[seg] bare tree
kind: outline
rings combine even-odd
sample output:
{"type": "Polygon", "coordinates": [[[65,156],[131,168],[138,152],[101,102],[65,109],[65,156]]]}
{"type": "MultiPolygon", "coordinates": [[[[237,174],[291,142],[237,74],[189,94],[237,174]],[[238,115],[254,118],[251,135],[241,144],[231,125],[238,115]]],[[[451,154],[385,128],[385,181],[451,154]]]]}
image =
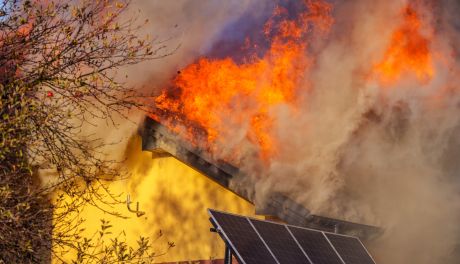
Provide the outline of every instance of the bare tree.
{"type": "Polygon", "coordinates": [[[121,256],[112,253],[128,246],[114,239],[115,244],[103,246],[101,251],[96,254],[96,244],[91,244],[91,239],[81,237],[81,220],[79,213],[83,205],[90,204],[105,210],[101,205],[120,202],[110,191],[104,182],[123,176],[117,168],[115,161],[105,159],[101,153],[103,145],[99,139],[84,133],[83,127],[93,124],[94,120],[105,120],[112,123],[114,114],[124,115],[131,108],[140,107],[138,95],[134,89],[127,88],[116,76],[121,67],[167,56],[169,52],[163,43],[155,39],[138,37],[136,33],[143,24],[132,18],[124,18],[130,1],[90,0],[29,1],[5,0],[0,2],[0,83],[1,89],[0,124],[0,261],[7,263],[40,263],[49,261],[51,253],[57,260],[66,247],[77,252],[77,262],[100,262],[109,263],[120,260],[145,261],[153,256],[148,250],[148,240],[142,239],[137,249],[125,250],[121,256]],[[45,186],[37,180],[38,171],[49,170],[55,174],[53,181],[45,186]],[[52,192],[60,194],[49,201],[52,192]],[[87,253],[92,246],[94,255],[87,253]]]}

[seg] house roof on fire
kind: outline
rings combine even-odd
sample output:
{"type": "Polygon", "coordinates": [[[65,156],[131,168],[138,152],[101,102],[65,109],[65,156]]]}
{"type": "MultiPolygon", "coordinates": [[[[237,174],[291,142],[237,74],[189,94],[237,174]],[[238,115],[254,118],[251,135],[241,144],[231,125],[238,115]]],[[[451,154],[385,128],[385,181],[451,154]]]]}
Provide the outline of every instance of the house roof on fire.
{"type": "Polygon", "coordinates": [[[316,229],[324,231],[356,236],[364,240],[372,238],[380,234],[381,232],[380,228],[368,225],[350,222],[346,221],[313,214],[307,208],[291,199],[286,194],[278,193],[271,193],[264,204],[258,204],[255,202],[254,195],[255,190],[248,191],[247,185],[249,184],[241,171],[230,164],[220,161],[213,160],[200,150],[192,147],[169,129],[150,117],[146,117],[144,123],[139,132],[142,138],[142,149],[153,152],[158,156],[173,156],[182,162],[205,175],[220,185],[244,199],[255,205],[256,210],[256,214],[275,217],[288,224],[316,229]]]}

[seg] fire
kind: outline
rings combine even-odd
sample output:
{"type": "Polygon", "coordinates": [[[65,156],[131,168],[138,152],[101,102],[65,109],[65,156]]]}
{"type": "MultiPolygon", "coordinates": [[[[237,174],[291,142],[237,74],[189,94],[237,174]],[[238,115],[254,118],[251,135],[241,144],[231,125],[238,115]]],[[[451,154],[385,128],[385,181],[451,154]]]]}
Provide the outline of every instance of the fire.
{"type": "MultiPolygon", "coordinates": [[[[196,143],[197,131],[202,130],[209,149],[212,154],[217,142],[224,142],[236,136],[233,132],[228,130],[229,127],[248,127],[245,138],[257,147],[262,159],[267,160],[276,154],[277,143],[273,132],[274,128],[275,117],[270,114],[270,110],[279,105],[285,104],[293,108],[297,107],[296,96],[301,83],[305,78],[311,61],[307,55],[308,42],[305,36],[314,29],[318,33],[326,31],[332,23],[330,16],[331,8],[330,4],[310,0],[304,2],[306,9],[294,19],[290,18],[288,10],[282,7],[277,8],[262,30],[270,45],[263,56],[257,56],[255,51],[246,55],[242,63],[238,63],[231,58],[218,59],[202,58],[182,70],[172,82],[172,88],[165,91],[155,99],[156,113],[153,117],[169,126],[176,131],[180,131],[179,124],[185,124],[187,131],[185,137],[190,141],[196,143]]],[[[238,146],[234,146],[234,151],[238,151],[238,146]]],[[[256,47],[257,43],[252,44],[256,47]]]]}
{"type": "Polygon", "coordinates": [[[384,83],[393,83],[399,80],[403,75],[410,74],[414,74],[419,81],[425,82],[430,80],[434,74],[434,69],[432,63],[432,55],[430,51],[430,41],[429,37],[422,35],[421,30],[423,25],[418,14],[412,7],[408,6],[402,12],[403,20],[401,25],[393,33],[388,47],[383,57],[383,60],[374,67],[380,79],[384,83]]]}

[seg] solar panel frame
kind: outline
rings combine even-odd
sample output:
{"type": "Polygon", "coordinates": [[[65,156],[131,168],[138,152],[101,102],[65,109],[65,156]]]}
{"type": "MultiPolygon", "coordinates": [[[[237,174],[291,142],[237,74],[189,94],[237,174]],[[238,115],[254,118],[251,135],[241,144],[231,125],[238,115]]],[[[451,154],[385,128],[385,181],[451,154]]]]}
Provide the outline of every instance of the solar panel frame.
{"type": "Polygon", "coordinates": [[[361,240],[355,237],[334,233],[324,232],[326,237],[331,244],[344,261],[344,263],[351,264],[349,263],[356,264],[377,264],[373,258],[369,253],[365,246],[362,244],[361,240]],[[344,239],[349,241],[339,241],[336,239],[344,239]],[[350,251],[353,254],[349,254],[350,251]]]}
{"type": "MultiPolygon", "coordinates": [[[[352,239],[357,241],[360,245],[366,254],[372,261],[373,262],[369,264],[377,264],[377,263],[359,238],[354,236],[344,234],[336,233],[309,228],[305,227],[292,225],[288,224],[283,224],[287,227],[290,227],[308,230],[323,233],[323,234],[325,238],[334,250],[339,257],[343,264],[355,264],[357,263],[355,262],[347,262],[337,250],[336,246],[331,242],[327,235],[338,236],[352,239]]],[[[292,233],[293,239],[297,240],[293,234],[292,233]]],[[[313,261],[309,259],[311,263],[315,263],[313,261]]],[[[302,249],[303,251],[303,247],[299,245],[302,249]]]]}
{"type": "Polygon", "coordinates": [[[262,240],[260,236],[254,228],[252,224],[248,218],[239,215],[207,209],[212,219],[213,224],[215,224],[219,234],[226,242],[230,246],[232,251],[235,255],[237,259],[240,264],[253,264],[262,263],[257,260],[256,262],[252,262],[254,256],[245,256],[243,259],[243,255],[245,255],[245,252],[241,252],[235,244],[230,238],[225,229],[226,228],[222,228],[221,224],[216,218],[217,214],[222,214],[229,215],[234,217],[245,221],[250,226],[252,231],[256,234],[258,238],[264,246],[264,247],[271,256],[271,262],[265,259],[263,263],[267,263],[268,264],[272,263],[276,264],[280,264],[278,260],[274,256],[270,249],[266,245],[265,241],[262,240]]]}
{"type": "Polygon", "coordinates": [[[207,209],[211,217],[211,221],[220,232],[218,232],[226,243],[230,245],[232,251],[240,264],[248,264],[248,262],[243,259],[241,255],[238,251],[235,246],[226,234],[218,222],[214,217],[213,212],[240,218],[246,219],[260,239],[276,263],[280,264],[280,262],[275,255],[265,240],[254,225],[252,221],[257,221],[277,225],[284,226],[287,230],[296,244],[300,249],[308,260],[310,264],[322,264],[312,260],[311,258],[292,231],[291,228],[305,230],[321,234],[324,239],[333,250],[335,254],[341,262],[340,264],[363,264],[362,262],[357,263],[353,261],[346,261],[328,237],[328,236],[338,236],[350,239],[356,240],[360,244],[360,248],[364,249],[365,255],[373,261],[364,264],[377,264],[373,258],[369,253],[367,249],[359,238],[353,236],[341,234],[318,230],[313,229],[304,227],[278,223],[271,221],[257,219],[253,218],[230,213],[218,211],[211,209],[207,209]]]}
{"type": "MultiPolygon", "coordinates": [[[[240,263],[245,263],[238,251],[235,250],[235,246],[234,245],[231,241],[226,234],[221,231],[222,229],[214,217],[211,213],[209,213],[210,215],[209,221],[210,219],[210,221],[217,230],[218,231],[214,231],[220,235],[223,240],[226,246],[229,247],[233,255],[237,258],[239,264],[240,263]]],[[[211,212],[209,208],[207,212],[211,212]]]]}
{"type": "Polygon", "coordinates": [[[254,225],[252,221],[247,217],[246,218],[259,237],[270,253],[277,263],[280,264],[280,262],[273,252],[271,248],[270,248],[265,240],[261,235],[254,225]]]}
{"type": "Polygon", "coordinates": [[[302,263],[303,264],[307,263],[312,264],[312,263],[308,257],[292,236],[285,224],[282,224],[274,222],[249,218],[248,218],[254,227],[260,235],[262,239],[278,261],[281,263],[298,264],[302,263]],[[279,228],[282,230],[277,230],[277,232],[274,232],[273,228],[279,228]],[[274,234],[276,234],[276,237],[270,237],[274,234]]]}
{"type": "Polygon", "coordinates": [[[291,236],[303,253],[307,258],[309,262],[309,263],[314,264],[314,263],[305,251],[303,247],[302,247],[297,239],[292,232],[288,227],[288,225],[285,225],[286,230],[290,233],[291,236]]]}
{"type": "Polygon", "coordinates": [[[291,232],[294,238],[298,240],[300,246],[305,252],[308,256],[311,262],[315,264],[345,264],[345,263],[333,246],[327,239],[323,231],[316,230],[312,229],[289,225],[286,226],[291,230],[291,232]]]}
{"type": "Polygon", "coordinates": [[[366,247],[361,240],[362,239],[357,238],[357,239],[361,245],[364,249],[367,254],[372,260],[374,264],[378,264],[377,263],[374,258],[370,253],[366,247]]]}

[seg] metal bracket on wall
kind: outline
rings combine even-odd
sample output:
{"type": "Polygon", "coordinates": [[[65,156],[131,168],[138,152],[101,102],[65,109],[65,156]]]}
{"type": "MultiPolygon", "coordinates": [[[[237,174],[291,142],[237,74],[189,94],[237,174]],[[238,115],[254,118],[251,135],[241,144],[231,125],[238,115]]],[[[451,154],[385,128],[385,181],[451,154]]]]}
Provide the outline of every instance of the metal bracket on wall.
{"type": "Polygon", "coordinates": [[[139,202],[136,202],[136,210],[131,209],[130,206],[131,202],[130,197],[130,193],[129,195],[128,193],[126,202],[128,210],[133,213],[136,213],[136,216],[139,217],[145,214],[145,212],[139,210],[139,202]]]}

